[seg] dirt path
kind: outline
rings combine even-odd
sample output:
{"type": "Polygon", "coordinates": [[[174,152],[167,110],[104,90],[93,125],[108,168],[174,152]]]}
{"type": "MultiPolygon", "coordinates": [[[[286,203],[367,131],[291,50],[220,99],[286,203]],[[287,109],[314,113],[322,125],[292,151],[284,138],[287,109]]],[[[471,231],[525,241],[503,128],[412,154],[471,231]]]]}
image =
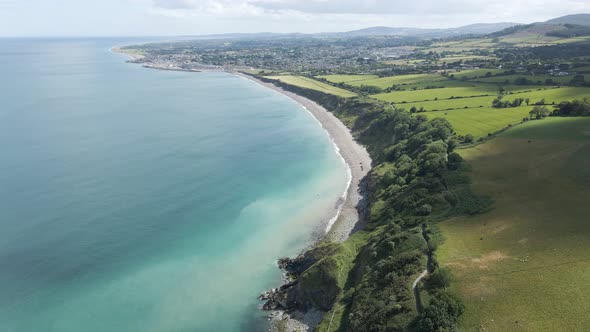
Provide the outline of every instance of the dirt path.
{"type": "Polygon", "coordinates": [[[423,308],[422,305],[418,285],[421,280],[428,275],[428,271],[426,268],[419,276],[414,282],[412,287],[413,289],[415,299],[416,307],[418,313],[421,313],[423,308]]]}
{"type": "MultiPolygon", "coordinates": [[[[431,252],[428,252],[427,257],[427,263],[426,268],[417,278],[414,282],[412,286],[413,291],[415,299],[416,307],[418,314],[422,313],[423,307],[421,302],[420,291],[418,287],[420,281],[428,275],[430,271],[428,270],[431,268],[432,254],[431,252]]],[[[428,244],[429,238],[427,232],[427,227],[424,223],[422,226],[422,235],[424,239],[428,244]]]]}

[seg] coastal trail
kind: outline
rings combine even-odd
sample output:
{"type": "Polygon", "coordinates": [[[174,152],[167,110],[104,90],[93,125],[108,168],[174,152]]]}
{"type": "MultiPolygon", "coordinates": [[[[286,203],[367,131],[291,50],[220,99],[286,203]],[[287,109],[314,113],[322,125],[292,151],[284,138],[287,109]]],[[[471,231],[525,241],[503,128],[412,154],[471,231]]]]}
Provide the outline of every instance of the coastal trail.
{"type": "MultiPolygon", "coordinates": [[[[423,306],[421,300],[420,294],[420,290],[418,286],[421,280],[427,276],[431,271],[432,256],[432,252],[429,251],[427,254],[427,261],[426,268],[415,280],[412,286],[413,291],[415,299],[416,307],[418,314],[422,314],[423,306]]],[[[427,230],[427,225],[423,223],[422,228],[422,235],[427,244],[430,241],[427,230]]]]}
{"type": "Polygon", "coordinates": [[[425,269],[418,277],[414,282],[412,287],[415,299],[416,307],[418,313],[421,313],[423,309],[419,292],[420,292],[418,285],[421,280],[428,275],[428,269],[425,269]]]}

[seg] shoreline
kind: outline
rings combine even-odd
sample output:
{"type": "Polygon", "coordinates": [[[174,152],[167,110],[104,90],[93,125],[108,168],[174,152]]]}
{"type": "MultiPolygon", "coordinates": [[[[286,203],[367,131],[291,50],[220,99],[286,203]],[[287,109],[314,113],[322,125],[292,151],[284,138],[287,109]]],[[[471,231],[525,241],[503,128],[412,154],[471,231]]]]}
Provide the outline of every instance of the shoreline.
{"type": "Polygon", "coordinates": [[[142,60],[146,56],[129,52],[126,52],[119,47],[111,47],[109,50],[110,52],[115,53],[121,54],[126,56],[130,59],[128,60],[133,62],[142,60]]]}
{"type": "Polygon", "coordinates": [[[348,169],[349,177],[346,192],[340,197],[343,201],[337,210],[336,215],[326,224],[325,237],[331,241],[343,243],[362,221],[357,207],[364,197],[362,181],[371,169],[372,161],[366,149],[357,142],[353,137],[350,130],[333,114],[320,105],[304,97],[276,86],[271,83],[267,83],[242,73],[230,72],[235,75],[252,81],[281,94],[291,99],[297,103],[313,116],[323,129],[327,132],[338,155],[342,158],[348,169]]]}
{"type": "MultiPolygon", "coordinates": [[[[338,204],[335,208],[336,213],[325,223],[317,226],[322,227],[322,233],[312,237],[312,246],[324,239],[334,242],[343,242],[355,231],[361,228],[365,222],[364,203],[366,191],[366,185],[363,181],[372,168],[372,161],[366,149],[355,140],[350,129],[343,124],[334,114],[312,100],[281,88],[271,83],[264,82],[256,77],[237,71],[221,70],[205,70],[203,72],[224,72],[253,82],[291,99],[311,115],[328,135],[335,151],[346,165],[348,174],[347,184],[344,192],[337,200],[338,204]]],[[[269,324],[269,331],[311,331],[319,324],[323,316],[322,312],[313,309],[306,313],[297,311],[287,312],[280,310],[275,310],[270,312],[268,316],[269,324]]],[[[131,59],[130,63],[140,64],[144,56],[128,53],[118,48],[111,48],[112,52],[123,54],[131,59]]],[[[166,68],[153,67],[142,64],[143,68],[163,70],[171,70],[166,68]]],[[[198,72],[193,70],[174,69],[175,71],[198,72]]],[[[288,282],[284,279],[283,286],[288,282]]]]}
{"type": "MultiPolygon", "coordinates": [[[[329,220],[323,235],[319,238],[314,240],[312,246],[324,238],[334,242],[343,242],[356,230],[363,226],[365,221],[360,210],[365,208],[360,206],[364,199],[366,192],[363,180],[371,169],[372,161],[366,149],[355,140],[350,130],[333,114],[320,105],[307,98],[281,88],[271,83],[264,82],[252,76],[237,72],[231,72],[231,74],[250,80],[287,97],[297,103],[311,115],[327,133],[331,140],[337,154],[342,158],[348,169],[348,181],[346,190],[340,198],[343,202],[337,208],[336,215],[329,220]]],[[[276,332],[313,331],[323,318],[324,313],[314,309],[307,312],[275,310],[270,312],[268,316],[269,322],[269,331],[276,332]]],[[[283,280],[283,286],[287,284],[287,280],[283,280]]]]}
{"type": "MultiPolygon", "coordinates": [[[[271,83],[264,82],[252,76],[236,71],[216,69],[211,72],[225,72],[249,80],[283,95],[291,99],[305,109],[320,125],[327,132],[338,155],[342,158],[348,169],[349,175],[346,191],[339,198],[342,202],[336,209],[336,214],[327,221],[322,237],[335,242],[344,242],[354,230],[361,226],[364,221],[357,208],[364,198],[364,186],[362,181],[371,169],[372,161],[366,149],[355,140],[349,128],[344,125],[336,116],[317,103],[307,98],[281,88],[271,83]]],[[[146,56],[126,52],[119,47],[112,47],[109,51],[125,55],[130,58],[130,63],[141,64],[141,60],[146,56]]],[[[209,71],[205,70],[196,71],[177,68],[172,69],[141,65],[149,69],[194,72],[209,71]]]]}

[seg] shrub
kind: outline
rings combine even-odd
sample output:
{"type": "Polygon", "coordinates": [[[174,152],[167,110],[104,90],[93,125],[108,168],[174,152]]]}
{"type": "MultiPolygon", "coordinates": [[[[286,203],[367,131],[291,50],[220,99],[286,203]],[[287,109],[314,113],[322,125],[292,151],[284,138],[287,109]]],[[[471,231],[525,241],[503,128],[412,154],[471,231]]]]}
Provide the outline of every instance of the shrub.
{"type": "Polygon", "coordinates": [[[428,307],[424,311],[420,317],[418,324],[419,331],[455,331],[458,319],[464,311],[465,307],[461,300],[456,297],[443,292],[444,293],[437,293],[431,300],[428,307]]]}

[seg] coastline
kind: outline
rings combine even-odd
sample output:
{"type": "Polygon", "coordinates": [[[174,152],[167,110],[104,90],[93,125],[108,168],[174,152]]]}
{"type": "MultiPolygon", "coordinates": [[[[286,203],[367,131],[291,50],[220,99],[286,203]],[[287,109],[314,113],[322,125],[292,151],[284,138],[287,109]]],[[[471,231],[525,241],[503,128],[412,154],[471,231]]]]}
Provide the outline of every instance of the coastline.
{"type": "MultiPolygon", "coordinates": [[[[366,149],[355,140],[350,130],[333,114],[320,105],[304,97],[276,86],[271,83],[264,82],[252,76],[241,73],[232,72],[232,74],[252,81],[292,99],[310,113],[328,134],[336,151],[348,167],[349,177],[346,191],[340,199],[344,201],[338,208],[336,214],[328,223],[324,237],[330,241],[343,242],[357,229],[363,226],[364,220],[361,210],[365,209],[362,205],[366,191],[363,180],[371,170],[372,161],[366,149]]],[[[269,331],[276,332],[312,331],[322,320],[324,313],[314,309],[307,312],[275,310],[269,313],[269,331]]],[[[288,284],[286,279],[282,286],[288,284]]]]}
{"type": "MultiPolygon", "coordinates": [[[[251,81],[283,95],[297,103],[312,116],[327,133],[331,140],[336,152],[347,166],[348,172],[348,182],[345,192],[339,198],[335,214],[325,225],[317,225],[325,227],[320,235],[314,239],[312,246],[321,240],[326,239],[333,242],[343,242],[355,231],[361,228],[365,222],[365,205],[366,183],[363,181],[372,168],[372,161],[366,149],[355,140],[350,129],[343,124],[334,114],[312,100],[292,92],[283,89],[271,83],[264,82],[252,76],[240,72],[220,69],[212,70],[205,69],[201,71],[224,72],[251,81]]],[[[269,331],[311,331],[320,323],[324,313],[313,309],[308,312],[274,310],[269,313],[269,331]]],[[[179,68],[172,69],[146,65],[142,63],[144,56],[125,52],[117,47],[110,50],[130,57],[130,63],[142,64],[145,68],[163,70],[194,72],[198,71],[179,68]]],[[[283,286],[287,284],[287,280],[283,280],[283,286]]]]}
{"type": "Polygon", "coordinates": [[[357,209],[363,198],[363,185],[362,181],[369,172],[371,168],[372,161],[366,149],[354,139],[349,129],[333,114],[320,105],[304,97],[278,87],[271,83],[267,83],[245,74],[232,72],[235,75],[255,82],[267,88],[282,94],[293,100],[299,104],[315,118],[330,137],[338,153],[347,165],[349,170],[349,182],[346,191],[342,197],[343,202],[338,210],[336,215],[326,226],[326,236],[330,241],[339,242],[345,241],[357,226],[359,222],[363,221],[357,209]]]}
{"type": "MultiPolygon", "coordinates": [[[[336,215],[329,220],[323,235],[330,241],[339,242],[345,241],[354,230],[364,222],[357,208],[363,202],[364,190],[362,181],[371,169],[372,161],[366,149],[355,140],[350,130],[333,114],[320,105],[307,98],[281,88],[271,83],[264,82],[252,76],[236,71],[212,70],[218,72],[222,71],[254,82],[264,87],[279,93],[291,99],[300,105],[315,118],[330,137],[337,153],[343,159],[349,170],[349,178],[346,191],[340,198],[342,202],[336,210],[336,215]]],[[[131,63],[141,64],[145,56],[128,52],[118,47],[112,47],[109,51],[125,55],[130,58],[131,63]]],[[[174,69],[148,66],[142,66],[150,69],[195,72],[200,72],[195,70],[187,70],[178,68],[174,69]]]]}
{"type": "Polygon", "coordinates": [[[108,50],[111,52],[121,54],[127,56],[131,62],[141,61],[146,56],[142,55],[129,52],[125,52],[125,51],[118,47],[112,47],[108,50]]]}

